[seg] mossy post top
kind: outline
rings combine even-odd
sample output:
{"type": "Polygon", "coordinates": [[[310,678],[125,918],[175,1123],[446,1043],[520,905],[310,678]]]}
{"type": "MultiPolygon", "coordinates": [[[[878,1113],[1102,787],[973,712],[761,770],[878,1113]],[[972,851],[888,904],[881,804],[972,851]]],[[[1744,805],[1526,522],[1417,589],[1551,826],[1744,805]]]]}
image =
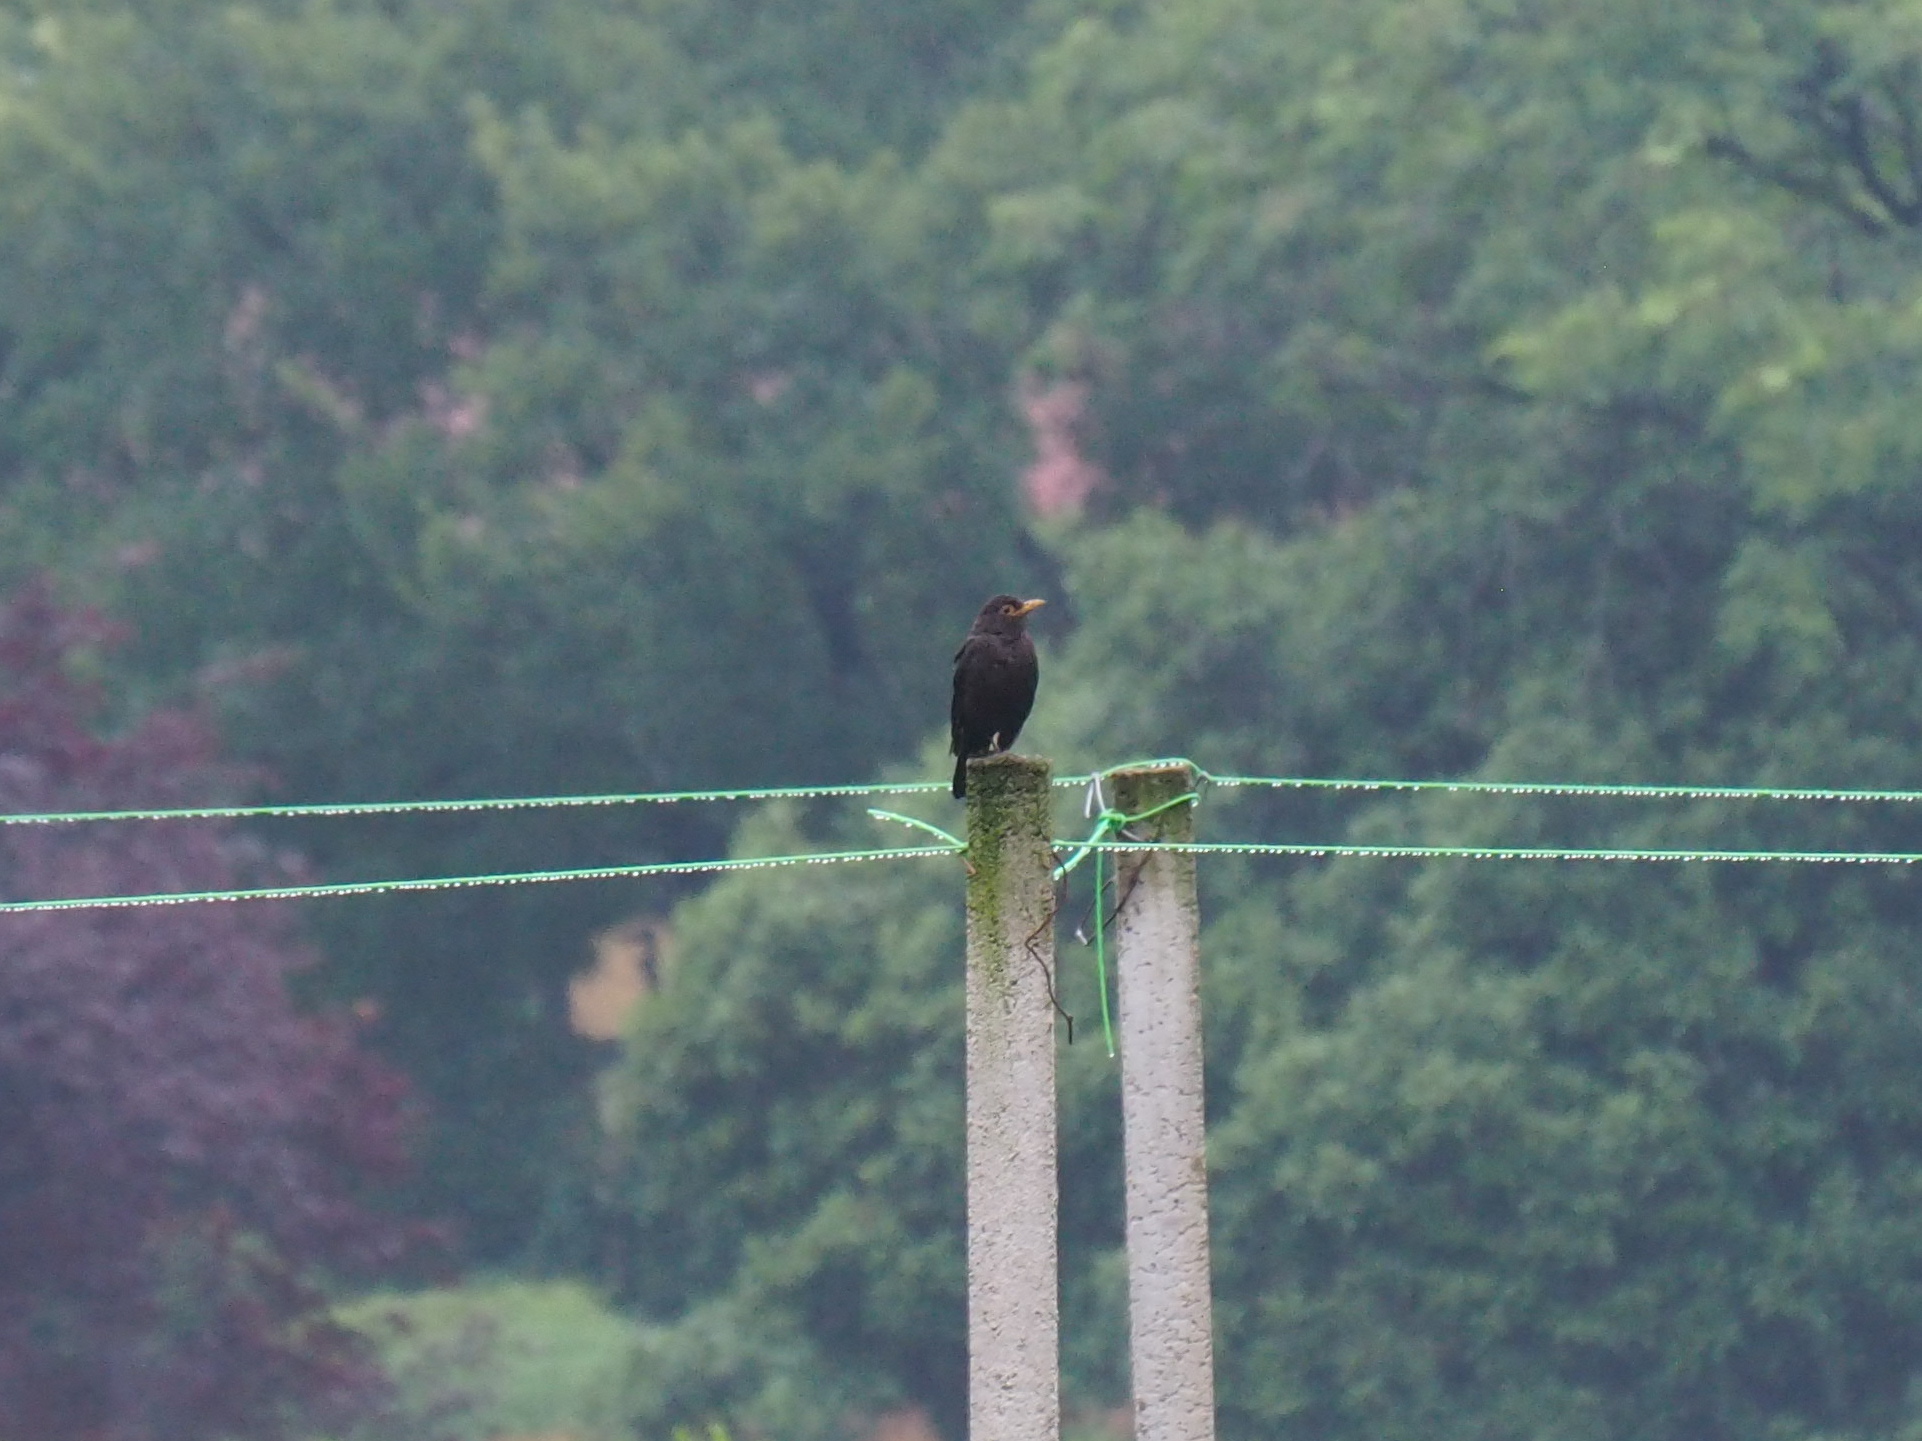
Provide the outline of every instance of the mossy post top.
{"type": "Polygon", "coordinates": [[[1024,938],[1041,920],[1035,906],[1047,906],[1051,892],[1051,765],[1046,759],[1005,753],[970,761],[967,804],[967,855],[970,871],[968,890],[971,936],[978,932],[982,945],[976,960],[990,974],[998,974],[1009,938],[1005,932],[1011,919],[1020,925],[1024,938]]]}
{"type": "Polygon", "coordinates": [[[1003,753],[970,761],[968,773],[968,811],[971,842],[977,825],[990,826],[1002,832],[1013,819],[1015,808],[1038,803],[1045,807],[1049,798],[1052,775],[1050,762],[1044,758],[1003,753]]]}

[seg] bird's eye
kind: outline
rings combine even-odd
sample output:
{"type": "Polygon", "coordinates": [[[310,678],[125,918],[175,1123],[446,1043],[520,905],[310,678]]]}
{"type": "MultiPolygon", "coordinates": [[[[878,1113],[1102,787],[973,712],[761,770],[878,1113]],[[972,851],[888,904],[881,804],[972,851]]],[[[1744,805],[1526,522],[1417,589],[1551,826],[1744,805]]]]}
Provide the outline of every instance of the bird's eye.
{"type": "Polygon", "coordinates": [[[1012,616],[1017,613],[1018,607],[1011,605],[1004,605],[1001,612],[1005,615],[1012,616]]]}

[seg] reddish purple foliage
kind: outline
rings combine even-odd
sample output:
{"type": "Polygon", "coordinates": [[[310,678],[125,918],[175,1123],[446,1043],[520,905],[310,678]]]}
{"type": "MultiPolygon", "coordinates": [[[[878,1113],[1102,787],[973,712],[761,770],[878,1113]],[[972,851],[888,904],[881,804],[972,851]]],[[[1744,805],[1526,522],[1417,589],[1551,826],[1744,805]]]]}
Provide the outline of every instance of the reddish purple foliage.
{"type": "MultiPolygon", "coordinates": [[[[290,976],[309,961],[284,906],[248,903],[0,915],[0,1436],[128,1441],[278,1435],[345,1418],[379,1392],[380,1374],[356,1339],[323,1321],[315,1268],[388,1261],[404,1236],[358,1202],[357,1189],[401,1166],[407,1105],[400,1079],[362,1053],[347,1022],[299,1013],[289,993],[290,976]]],[[[239,774],[216,761],[209,728],[186,714],[161,713],[114,739],[95,734],[96,697],[69,673],[75,653],[111,638],[97,618],[60,609],[37,587],[0,612],[0,814],[202,804],[232,792],[239,774]]],[[[287,873],[220,824],[171,822],[0,827],[0,898],[226,889],[287,873]]]]}

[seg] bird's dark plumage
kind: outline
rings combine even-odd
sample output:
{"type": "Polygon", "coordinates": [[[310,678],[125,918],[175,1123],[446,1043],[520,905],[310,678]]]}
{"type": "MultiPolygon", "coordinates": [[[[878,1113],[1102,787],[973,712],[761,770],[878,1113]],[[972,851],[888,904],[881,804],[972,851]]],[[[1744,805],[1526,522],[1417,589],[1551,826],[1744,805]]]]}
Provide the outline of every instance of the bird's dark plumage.
{"type": "Polygon", "coordinates": [[[955,657],[951,725],[951,752],[956,758],[952,792],[957,799],[966,796],[967,760],[1008,750],[1016,739],[1032,708],[1038,681],[1038,665],[1034,645],[1026,630],[1026,617],[1045,602],[1001,594],[986,602],[955,657]]]}

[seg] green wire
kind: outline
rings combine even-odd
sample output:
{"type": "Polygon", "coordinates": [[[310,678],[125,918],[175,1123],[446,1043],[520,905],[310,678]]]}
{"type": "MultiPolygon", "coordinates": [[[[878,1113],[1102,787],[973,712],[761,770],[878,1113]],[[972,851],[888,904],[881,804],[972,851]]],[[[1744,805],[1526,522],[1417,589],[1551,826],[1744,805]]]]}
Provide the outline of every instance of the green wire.
{"type": "Polygon", "coordinates": [[[1190,854],[1235,854],[1262,856],[1489,859],[1493,860],[1631,861],[1636,862],[1765,862],[1819,864],[1922,864],[1922,853],[1884,852],[1764,851],[1676,849],[1470,846],[1435,846],[1408,844],[1370,845],[1326,843],[1202,842],[1173,843],[1115,841],[1078,842],[1090,850],[1119,852],[1161,850],[1190,854]]]}
{"type": "Polygon", "coordinates": [[[877,808],[869,808],[868,814],[875,819],[891,821],[919,829],[936,837],[953,850],[966,850],[965,842],[939,827],[920,819],[877,808]]]}
{"type": "MultiPolygon", "coordinates": [[[[1139,842],[1109,839],[1111,833],[1199,796],[1191,791],[1134,817],[1104,808],[1087,840],[1050,842],[1070,856],[1054,870],[1057,880],[1092,854],[1096,862],[1096,955],[1104,1027],[1111,1055],[1114,1050],[1105,962],[1104,853],[1162,850],[1197,855],[1506,860],[1912,865],[1922,862],[1922,853],[1482,846],[1376,845],[1304,842],[1139,842]]],[[[0,913],[164,905],[259,899],[296,899],[681,874],[692,875],[784,866],[953,855],[964,849],[963,842],[930,822],[875,809],[874,817],[913,826],[936,837],[941,845],[768,857],[197,892],[0,902],[0,913]]],[[[396,814],[914,794],[946,789],[932,782],[784,787],[575,796],[168,809],[0,815],[0,826],[134,820],[194,820],[396,814]]],[[[1893,790],[1237,776],[1213,776],[1181,758],[1163,758],[1055,780],[1057,786],[1085,786],[1122,769],[1191,766],[1202,781],[1216,786],[1379,791],[1457,791],[1516,795],[1910,803],[1922,800],[1922,792],[1893,790]]]]}
{"type": "Polygon", "coordinates": [[[1105,853],[1096,849],[1094,879],[1094,907],[1095,953],[1102,1025],[1107,1056],[1112,1060],[1116,1055],[1114,1032],[1110,1012],[1109,989],[1105,959],[1104,883],[1103,872],[1105,853]]]}
{"type": "Polygon", "coordinates": [[[667,862],[575,869],[451,877],[297,885],[218,891],[0,902],[0,912],[26,912],[133,907],[250,900],[285,900],[589,880],[607,880],[664,875],[703,874],[800,865],[950,856],[957,853],[952,847],[938,846],[727,859],[689,862],[667,862]]]}
{"type": "MultiPolygon", "coordinates": [[[[215,891],[0,902],[0,913],[149,906],[247,900],[296,899],[674,875],[693,875],[801,865],[952,856],[962,853],[950,845],[683,862],[674,862],[469,876],[336,883],[215,891]]],[[[1197,855],[1226,854],[1269,856],[1572,861],[1802,863],[1806,864],[1907,865],[1922,863],[1922,853],[1686,850],[1472,846],[1373,845],[1318,843],[1198,842],[1176,843],[1091,840],[1051,842],[1058,849],[1077,846],[1096,855],[1098,864],[1102,853],[1162,851],[1197,855]]],[[[1097,962],[1105,977],[1105,961],[1098,949],[1097,962]]],[[[1098,934],[1103,924],[1097,909],[1098,934]]]]}
{"type": "Polygon", "coordinates": [[[1205,776],[1211,784],[1222,787],[1259,787],[1283,789],[1325,789],[1371,791],[1432,791],[1543,796],[1726,800],[1751,800],[1922,803],[1922,791],[1788,787],[1753,787],[1557,782],[1527,782],[1228,776],[1205,776]]]}
{"type": "Polygon", "coordinates": [[[596,795],[209,807],[0,815],[0,825],[43,825],[103,821],[147,821],[318,817],[490,811],[828,797],[901,794],[946,790],[940,782],[752,788],[654,793],[625,793],[596,795]]]}
{"type": "MultiPolygon", "coordinates": [[[[0,815],[0,825],[42,825],[120,821],[216,820],[449,813],[914,794],[944,791],[941,781],[797,786],[586,795],[241,806],[216,806],[0,815]]],[[[1056,787],[1078,787],[1122,769],[1191,766],[1204,781],[1217,786],[1368,791],[1436,791],[1548,796],[1910,803],[1922,801],[1922,791],[1669,785],[1241,776],[1214,776],[1183,758],[1158,758],[1055,779],[1056,787]]]]}
{"type": "MultiPolygon", "coordinates": [[[[1104,777],[1119,769],[1191,767],[1206,783],[1223,788],[1325,789],[1355,791],[1433,791],[1544,796],[1722,800],[1752,800],[1896,803],[1922,803],[1922,790],[1773,786],[1755,787],[1638,783],[1530,782],[1369,778],[1214,775],[1184,757],[1164,757],[1105,768],[1098,774],[1104,777]]],[[[1094,775],[1062,777],[1057,785],[1085,785],[1094,775]]]]}

